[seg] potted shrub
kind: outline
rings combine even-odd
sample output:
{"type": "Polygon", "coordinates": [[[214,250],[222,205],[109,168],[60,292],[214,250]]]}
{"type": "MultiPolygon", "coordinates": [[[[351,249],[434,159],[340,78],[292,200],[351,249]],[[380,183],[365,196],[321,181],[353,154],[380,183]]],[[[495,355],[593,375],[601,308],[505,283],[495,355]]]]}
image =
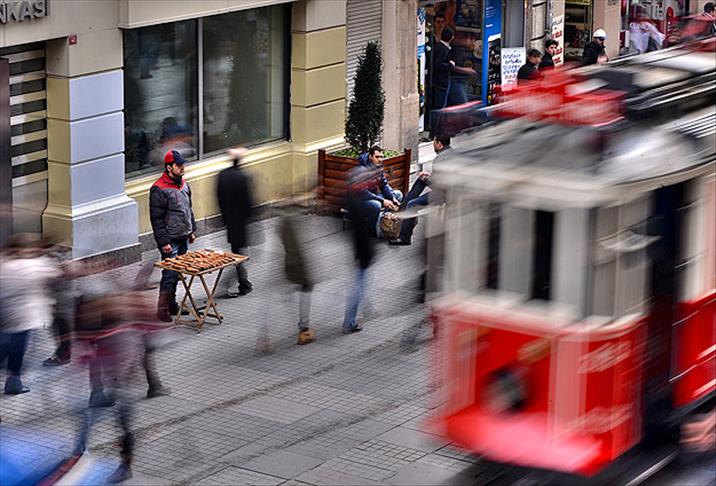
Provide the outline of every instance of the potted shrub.
{"type": "MultiPolygon", "coordinates": [[[[345,138],[350,147],[329,153],[319,149],[318,177],[320,189],[319,194],[327,211],[338,212],[343,204],[345,192],[345,182],[348,171],[358,164],[357,159],[360,154],[365,152],[380,139],[383,125],[385,98],[382,86],[382,59],[379,42],[371,41],[366,44],[365,52],[358,58],[358,65],[354,80],[354,86],[345,123],[345,138]]],[[[407,194],[411,154],[410,150],[406,149],[401,153],[385,149],[384,166],[389,183],[395,188],[407,194]]]]}

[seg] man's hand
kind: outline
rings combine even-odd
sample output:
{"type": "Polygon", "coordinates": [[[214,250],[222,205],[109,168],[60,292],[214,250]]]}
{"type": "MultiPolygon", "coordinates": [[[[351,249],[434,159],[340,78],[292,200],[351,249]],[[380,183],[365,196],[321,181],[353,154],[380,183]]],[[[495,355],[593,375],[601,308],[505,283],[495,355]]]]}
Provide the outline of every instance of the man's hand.
{"type": "Polygon", "coordinates": [[[418,179],[419,178],[424,181],[430,178],[431,174],[429,172],[425,171],[421,171],[418,175],[418,179]]]}
{"type": "Polygon", "coordinates": [[[162,253],[167,254],[171,253],[172,252],[172,248],[171,244],[166,244],[161,247],[161,249],[162,253]]]}
{"type": "Polygon", "coordinates": [[[397,211],[398,209],[398,205],[394,203],[394,202],[384,198],[383,203],[383,207],[386,209],[393,211],[397,211]]]}
{"type": "Polygon", "coordinates": [[[196,239],[196,237],[194,233],[190,234],[188,239],[189,243],[194,243],[196,239]]]}

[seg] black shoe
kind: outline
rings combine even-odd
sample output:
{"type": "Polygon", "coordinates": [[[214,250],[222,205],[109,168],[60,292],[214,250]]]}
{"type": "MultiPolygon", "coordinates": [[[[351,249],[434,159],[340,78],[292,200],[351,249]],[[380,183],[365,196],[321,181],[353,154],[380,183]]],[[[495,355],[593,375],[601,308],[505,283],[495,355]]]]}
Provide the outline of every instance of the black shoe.
{"type": "Polygon", "coordinates": [[[130,465],[125,464],[120,464],[116,470],[112,474],[107,477],[107,482],[113,484],[122,482],[132,478],[132,474],[130,465]]]}
{"type": "Polygon", "coordinates": [[[249,287],[240,287],[239,290],[238,295],[241,296],[247,295],[253,291],[253,287],[251,286],[249,287]]]}
{"type": "Polygon", "coordinates": [[[147,393],[146,398],[149,399],[164,396],[169,396],[171,393],[171,388],[161,385],[156,386],[150,386],[147,393]]]}
{"type": "Polygon", "coordinates": [[[56,355],[58,354],[53,354],[49,357],[43,361],[42,365],[51,367],[64,365],[69,364],[71,360],[70,357],[65,358],[61,358],[56,355]]]}
{"type": "Polygon", "coordinates": [[[8,376],[5,385],[4,390],[4,394],[9,395],[17,395],[26,393],[30,391],[30,389],[24,386],[21,381],[19,376],[8,376]]]}
{"type": "MultiPolygon", "coordinates": [[[[175,303],[169,305],[169,311],[170,315],[175,316],[176,316],[178,311],[179,311],[179,305],[175,303]]],[[[181,309],[181,311],[180,315],[189,315],[190,311],[184,307],[184,308],[181,309]]]]}
{"type": "Polygon", "coordinates": [[[157,312],[157,317],[160,321],[167,322],[172,322],[173,320],[172,316],[169,313],[168,309],[159,309],[157,312]]]}
{"type": "Polygon", "coordinates": [[[390,239],[388,243],[389,245],[398,246],[404,246],[411,245],[411,241],[407,240],[403,240],[399,238],[396,239],[391,240],[390,239]]]}
{"type": "Polygon", "coordinates": [[[359,324],[357,324],[350,328],[344,328],[342,332],[344,333],[342,334],[349,334],[358,332],[362,331],[363,327],[359,324]]]}
{"type": "Polygon", "coordinates": [[[102,390],[95,390],[97,391],[92,391],[90,397],[88,405],[89,408],[107,408],[115,406],[115,399],[112,397],[107,397],[102,390]]]}

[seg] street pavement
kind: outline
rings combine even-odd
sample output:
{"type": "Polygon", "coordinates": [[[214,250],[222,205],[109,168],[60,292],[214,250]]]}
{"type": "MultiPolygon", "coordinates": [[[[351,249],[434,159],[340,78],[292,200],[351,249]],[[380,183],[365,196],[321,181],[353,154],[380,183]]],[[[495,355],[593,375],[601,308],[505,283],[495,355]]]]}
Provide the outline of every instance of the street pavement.
{"type": "MultiPolygon", "coordinates": [[[[379,245],[369,284],[369,304],[361,315],[364,331],[346,336],[340,333],[346,297],[354,269],[349,237],[338,218],[308,215],[303,218],[303,237],[318,283],[313,292],[311,320],[318,341],[297,347],[297,303],[290,301],[290,288],[283,278],[283,249],[276,230],[278,219],[272,218],[255,223],[252,230],[259,243],[251,247],[248,271],[255,290],[245,297],[218,300],[225,319],[222,325],[207,324],[200,334],[184,326],[170,332],[171,340],[156,353],[162,382],[173,390],[170,396],[145,400],[146,384],[140,368],[131,392],[137,400],[134,428],[138,439],[131,484],[240,484],[265,485],[342,484],[461,484],[456,475],[473,467],[476,459],[433,433],[425,424],[438,399],[430,378],[436,362],[430,358],[431,329],[420,327],[417,346],[410,353],[399,346],[403,333],[421,323],[426,315],[415,297],[421,248],[379,245]],[[267,355],[256,350],[256,340],[263,326],[267,326],[274,351],[267,355]]],[[[1,396],[2,446],[25,451],[30,462],[38,466],[69,454],[76,437],[80,412],[86,405],[89,391],[86,365],[74,358],[72,364],[54,369],[40,366],[54,346],[49,328],[36,332],[27,352],[23,379],[33,391],[16,397],[1,396]]],[[[88,447],[97,467],[109,473],[118,463],[120,429],[116,426],[115,409],[99,409],[88,447]]],[[[82,290],[102,291],[131,283],[141,264],[134,264],[81,279],[82,290]]],[[[229,249],[222,231],[198,239],[193,248],[229,249]]],[[[159,258],[156,250],[144,254],[144,262],[159,258]]],[[[156,269],[149,282],[158,282],[160,272],[156,269]]]]}
{"type": "MultiPolygon", "coordinates": [[[[428,420],[441,401],[435,378],[441,364],[433,347],[432,330],[424,323],[425,311],[417,302],[416,288],[421,258],[419,245],[395,248],[380,242],[369,282],[368,304],[359,316],[365,330],[345,336],[340,330],[354,268],[348,231],[342,231],[340,218],[305,215],[302,222],[302,236],[317,283],[313,293],[311,319],[318,341],[305,346],[296,346],[298,303],[291,300],[291,288],[283,278],[283,249],[277,234],[277,218],[266,219],[251,225],[256,244],[250,249],[249,274],[255,290],[247,296],[217,301],[225,320],[222,325],[208,323],[200,334],[184,326],[167,333],[156,359],[163,383],[172,389],[171,395],[147,400],[143,371],[138,366],[131,392],[137,403],[134,424],[137,441],[132,478],[126,484],[149,485],[178,484],[223,485],[520,485],[555,484],[555,475],[491,464],[449,443],[428,426],[428,420]],[[256,349],[257,338],[265,329],[269,334],[274,351],[266,355],[256,349]],[[402,335],[418,331],[417,345],[410,350],[401,346],[402,335]]],[[[33,391],[14,397],[0,395],[0,447],[25,455],[28,467],[38,468],[69,455],[76,439],[81,414],[86,408],[89,391],[87,367],[77,355],[70,365],[52,369],[40,365],[55,347],[48,328],[34,334],[26,356],[23,380],[33,391]]],[[[119,464],[119,437],[115,409],[98,409],[89,445],[93,476],[82,484],[96,484],[119,464]]],[[[647,484],[714,484],[714,461],[677,463],[652,478],[647,484]]],[[[145,252],[142,262],[81,279],[79,286],[83,291],[102,292],[131,284],[141,265],[158,259],[158,251],[145,252]]],[[[192,248],[229,249],[223,231],[199,238],[192,248]]],[[[159,271],[155,270],[149,282],[158,283],[159,271]]],[[[203,295],[197,283],[192,290],[195,296],[203,295]]],[[[572,485],[573,477],[559,483],[572,485]]]]}

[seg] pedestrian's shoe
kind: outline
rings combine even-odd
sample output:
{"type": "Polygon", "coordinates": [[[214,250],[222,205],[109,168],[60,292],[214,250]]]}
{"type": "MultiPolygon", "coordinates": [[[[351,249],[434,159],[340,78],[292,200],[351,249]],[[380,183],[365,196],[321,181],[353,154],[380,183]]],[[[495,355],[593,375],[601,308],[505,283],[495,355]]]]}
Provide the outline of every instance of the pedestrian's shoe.
{"type": "Polygon", "coordinates": [[[49,357],[42,362],[43,366],[47,366],[51,367],[64,365],[70,363],[70,357],[64,358],[59,357],[55,352],[49,357]]]}
{"type": "Polygon", "coordinates": [[[396,246],[404,246],[411,245],[411,241],[409,240],[403,240],[399,238],[394,239],[388,241],[389,245],[396,246]]]}
{"type": "Polygon", "coordinates": [[[342,332],[344,333],[342,334],[349,334],[359,332],[363,329],[361,325],[359,324],[355,324],[354,326],[346,328],[344,327],[342,332]]]}
{"type": "Polygon", "coordinates": [[[164,396],[169,396],[171,393],[171,388],[165,386],[161,385],[150,386],[147,393],[146,398],[149,399],[164,396]]]}
{"type": "Polygon", "coordinates": [[[115,402],[114,397],[107,397],[101,389],[92,390],[89,400],[88,404],[89,408],[106,408],[114,406],[115,402]]]}
{"type": "Polygon", "coordinates": [[[119,483],[127,480],[132,478],[131,468],[128,464],[122,463],[112,474],[107,477],[107,482],[113,484],[119,483]]]}
{"type": "MultiPolygon", "coordinates": [[[[169,304],[169,311],[170,315],[174,316],[178,314],[179,309],[179,305],[175,302],[169,304]]],[[[179,315],[188,315],[190,314],[189,310],[185,307],[184,306],[181,310],[181,314],[179,315]]]]}
{"type": "Polygon", "coordinates": [[[167,322],[172,322],[173,319],[169,312],[170,311],[166,308],[159,308],[157,312],[157,317],[160,321],[167,322]]]}
{"type": "Polygon", "coordinates": [[[315,333],[311,328],[307,328],[299,331],[297,344],[302,345],[308,344],[315,341],[315,333]]]}
{"type": "Polygon", "coordinates": [[[6,379],[4,390],[4,394],[9,395],[17,395],[29,392],[31,390],[23,385],[19,376],[15,376],[9,375],[6,379]]]}
{"type": "Polygon", "coordinates": [[[235,298],[239,296],[240,294],[239,290],[227,289],[226,293],[226,297],[231,298],[235,298]]]}
{"type": "Polygon", "coordinates": [[[241,296],[247,295],[253,291],[253,287],[251,286],[247,286],[241,287],[240,285],[238,295],[241,296]]]}

